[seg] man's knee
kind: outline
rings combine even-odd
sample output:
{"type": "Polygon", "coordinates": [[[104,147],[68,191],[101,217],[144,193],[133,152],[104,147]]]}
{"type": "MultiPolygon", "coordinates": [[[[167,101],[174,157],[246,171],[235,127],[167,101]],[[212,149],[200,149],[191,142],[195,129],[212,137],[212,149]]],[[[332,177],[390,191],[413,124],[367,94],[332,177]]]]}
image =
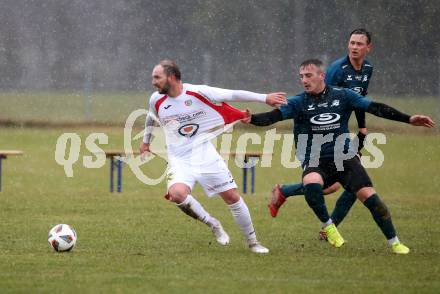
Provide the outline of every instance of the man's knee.
{"type": "Polygon", "coordinates": [[[239,201],[240,199],[240,195],[237,190],[238,189],[234,188],[220,193],[219,194],[225,202],[226,204],[230,205],[235,203],[239,201]]]}
{"type": "Polygon", "coordinates": [[[372,187],[364,187],[360,189],[356,192],[356,197],[362,202],[363,202],[367,199],[372,196],[376,193],[375,189],[372,187]]]}
{"type": "Polygon", "coordinates": [[[320,184],[322,187],[324,183],[323,182],[322,176],[318,173],[316,172],[312,172],[307,174],[303,177],[303,182],[304,186],[308,184],[311,184],[313,183],[320,184]]]}
{"type": "Polygon", "coordinates": [[[180,183],[175,183],[177,184],[173,184],[168,190],[168,194],[169,200],[176,203],[180,203],[184,201],[186,198],[189,193],[190,195],[190,189],[187,185],[180,183]]]}

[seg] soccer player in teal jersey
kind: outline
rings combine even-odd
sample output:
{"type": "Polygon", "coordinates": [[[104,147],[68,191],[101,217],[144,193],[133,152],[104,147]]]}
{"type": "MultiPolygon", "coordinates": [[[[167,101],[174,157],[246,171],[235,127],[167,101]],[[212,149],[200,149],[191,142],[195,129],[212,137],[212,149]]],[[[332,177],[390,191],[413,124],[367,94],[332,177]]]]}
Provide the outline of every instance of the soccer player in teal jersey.
{"type": "Polygon", "coordinates": [[[345,242],[328,213],[323,194],[323,188],[329,187],[337,182],[341,183],[347,191],[354,194],[369,210],[374,220],[385,236],[394,253],[399,254],[409,254],[409,249],[399,241],[388,209],[377,194],[367,173],[357,157],[349,136],[348,122],[352,111],[358,110],[365,111],[377,116],[418,126],[433,127],[434,123],[430,117],[422,115],[407,115],[385,104],[373,102],[369,97],[364,97],[349,89],[329,86],[325,85],[323,65],[321,61],[314,59],[303,61],[300,67],[300,79],[305,92],[293,97],[288,98],[287,105],[283,105],[278,109],[268,112],[251,115],[243,121],[259,126],[267,126],[282,120],[293,119],[296,156],[300,161],[303,168],[302,182],[304,183],[304,191],[306,202],[321,222],[322,228],[326,233],[328,242],[335,247],[341,247],[345,242]]]}
{"type": "MultiPolygon", "coordinates": [[[[368,86],[373,72],[373,67],[366,59],[366,55],[371,51],[371,33],[361,28],[353,30],[350,34],[348,45],[348,55],[341,58],[332,63],[328,68],[325,77],[325,81],[327,85],[336,86],[350,89],[363,96],[367,95],[368,86]]],[[[302,183],[281,185],[276,184],[272,192],[272,196],[268,207],[272,217],[276,217],[279,209],[288,197],[298,195],[304,195],[304,187],[302,183]]],[[[338,226],[346,216],[356,200],[356,196],[346,191],[344,191],[337,201],[331,216],[335,225],[338,226]]],[[[367,131],[365,120],[365,112],[360,110],[354,110],[358,124],[359,131],[357,136],[359,140],[358,150],[360,151],[363,147],[367,131]]],[[[336,183],[324,191],[325,195],[337,191],[340,187],[339,183],[336,183]]],[[[320,239],[325,239],[325,234],[322,230],[320,233],[320,239]]]]}

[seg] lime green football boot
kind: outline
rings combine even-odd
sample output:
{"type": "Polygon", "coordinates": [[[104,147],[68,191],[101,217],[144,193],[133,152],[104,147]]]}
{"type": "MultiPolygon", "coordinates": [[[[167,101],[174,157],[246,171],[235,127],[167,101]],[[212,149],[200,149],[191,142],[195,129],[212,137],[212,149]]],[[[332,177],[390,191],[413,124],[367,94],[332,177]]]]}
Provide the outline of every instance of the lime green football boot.
{"type": "Polygon", "coordinates": [[[399,242],[394,242],[391,246],[393,253],[398,254],[408,254],[410,251],[410,249],[401,243],[399,242]]]}
{"type": "Polygon", "coordinates": [[[325,231],[327,237],[327,241],[332,245],[337,248],[341,247],[344,243],[345,242],[343,238],[340,234],[335,225],[336,224],[331,224],[322,229],[325,231]]]}

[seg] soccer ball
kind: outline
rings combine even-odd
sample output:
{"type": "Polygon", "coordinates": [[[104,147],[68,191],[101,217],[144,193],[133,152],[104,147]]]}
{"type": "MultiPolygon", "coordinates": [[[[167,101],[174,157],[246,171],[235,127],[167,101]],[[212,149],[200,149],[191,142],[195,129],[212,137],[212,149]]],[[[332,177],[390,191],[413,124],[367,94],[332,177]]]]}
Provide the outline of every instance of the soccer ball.
{"type": "Polygon", "coordinates": [[[48,241],[50,245],[55,251],[60,252],[64,252],[72,250],[75,245],[77,240],[77,236],[75,230],[66,224],[59,224],[50,229],[48,237],[48,241]]]}

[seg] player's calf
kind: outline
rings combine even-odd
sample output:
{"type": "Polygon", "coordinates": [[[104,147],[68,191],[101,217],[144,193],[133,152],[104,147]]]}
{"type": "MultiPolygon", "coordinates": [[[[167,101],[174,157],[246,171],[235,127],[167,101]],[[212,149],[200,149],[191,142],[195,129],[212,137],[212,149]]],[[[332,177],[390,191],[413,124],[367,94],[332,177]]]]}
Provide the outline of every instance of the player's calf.
{"type": "Polygon", "coordinates": [[[391,216],[390,212],[387,207],[382,201],[376,193],[364,200],[364,204],[370,211],[374,220],[379,227],[386,238],[388,243],[391,247],[393,252],[397,254],[406,254],[410,252],[409,248],[402,244],[399,240],[397,236],[396,231],[392,222],[391,216]]]}
{"type": "MultiPolygon", "coordinates": [[[[251,218],[248,207],[241,197],[240,197],[238,201],[235,203],[228,205],[233,216],[236,222],[239,226],[250,250],[255,253],[267,253],[270,251],[263,246],[257,241],[257,237],[251,218]]],[[[223,197],[225,192],[219,193],[223,197]]]]}
{"type": "Polygon", "coordinates": [[[225,232],[220,222],[215,218],[210,215],[203,207],[192,195],[188,195],[185,200],[181,203],[177,204],[177,207],[183,212],[189,216],[200,221],[204,223],[210,227],[215,237],[217,242],[222,245],[227,245],[230,241],[229,235],[225,232]]]}

